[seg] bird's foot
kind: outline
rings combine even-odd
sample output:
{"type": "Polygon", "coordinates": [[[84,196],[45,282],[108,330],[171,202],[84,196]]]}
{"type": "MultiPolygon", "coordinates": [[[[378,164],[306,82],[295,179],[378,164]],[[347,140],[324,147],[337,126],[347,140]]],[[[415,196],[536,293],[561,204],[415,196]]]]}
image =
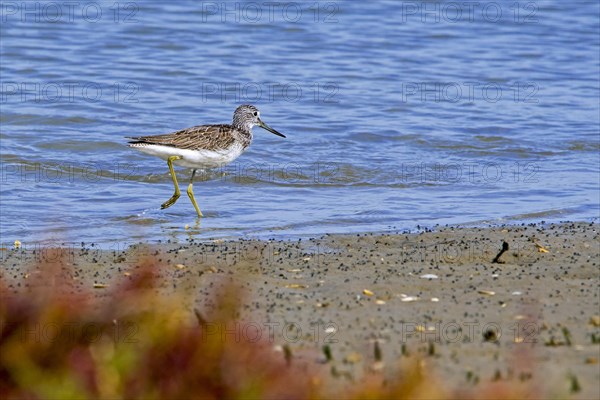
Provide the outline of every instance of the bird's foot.
{"type": "Polygon", "coordinates": [[[172,197],[161,205],[161,209],[165,209],[173,205],[177,201],[180,196],[180,193],[175,193],[172,197]]]}

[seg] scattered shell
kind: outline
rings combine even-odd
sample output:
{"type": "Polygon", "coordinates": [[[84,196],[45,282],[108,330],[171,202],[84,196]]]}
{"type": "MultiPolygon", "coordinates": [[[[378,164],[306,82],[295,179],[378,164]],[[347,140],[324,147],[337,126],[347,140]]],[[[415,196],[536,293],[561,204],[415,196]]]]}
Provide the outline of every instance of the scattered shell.
{"type": "Polygon", "coordinates": [[[19,240],[15,240],[14,243],[14,247],[15,249],[19,249],[21,246],[21,242],[19,240]]]}
{"type": "Polygon", "coordinates": [[[125,276],[129,276],[132,274],[129,272],[124,272],[123,275],[125,276]]]}
{"type": "Polygon", "coordinates": [[[425,275],[421,275],[420,278],[427,279],[438,279],[438,276],[434,274],[423,274],[425,275]]]}
{"type": "Polygon", "coordinates": [[[291,272],[300,272],[303,270],[298,268],[297,268],[295,269],[289,269],[286,271],[291,272]]]}
{"type": "Polygon", "coordinates": [[[522,343],[524,340],[524,338],[519,336],[516,336],[514,339],[514,343],[522,343]]]}
{"type": "Polygon", "coordinates": [[[515,296],[522,295],[522,292],[518,291],[515,291],[510,294],[512,295],[517,295],[515,296]]]}
{"type": "Polygon", "coordinates": [[[384,363],[381,361],[377,361],[372,364],[370,368],[373,371],[379,371],[383,369],[384,367],[384,363]]]}
{"type": "Polygon", "coordinates": [[[431,302],[439,302],[439,298],[435,297],[432,297],[431,300],[431,302]]]}
{"type": "Polygon", "coordinates": [[[403,302],[410,302],[417,301],[418,299],[418,297],[414,296],[409,296],[403,295],[405,296],[401,298],[402,303],[403,302]]]}
{"type": "Polygon", "coordinates": [[[417,325],[415,329],[418,332],[425,332],[426,330],[426,328],[422,325],[417,325]]]}
{"type": "Polygon", "coordinates": [[[303,261],[308,261],[312,258],[310,257],[307,257],[303,258],[303,261]]]}
{"type": "Polygon", "coordinates": [[[93,286],[93,288],[105,288],[109,285],[104,284],[94,283],[93,286]]]}
{"type": "Polygon", "coordinates": [[[383,300],[378,299],[378,300],[375,301],[375,303],[379,305],[383,305],[387,303],[383,300]]]}
{"type": "Polygon", "coordinates": [[[304,289],[309,287],[308,285],[300,284],[289,284],[285,285],[286,288],[299,289],[304,289]]]}
{"type": "Polygon", "coordinates": [[[527,316],[523,315],[517,315],[513,318],[516,320],[523,320],[527,319],[527,316]]]}
{"type": "Polygon", "coordinates": [[[535,247],[537,248],[538,252],[543,253],[549,253],[549,249],[548,251],[545,247],[538,243],[534,243],[535,247]]]}
{"type": "Polygon", "coordinates": [[[336,332],[336,328],[334,326],[330,326],[325,329],[325,333],[332,333],[336,332]]]}
{"type": "Polygon", "coordinates": [[[596,327],[599,327],[600,325],[600,317],[599,315],[595,315],[590,318],[590,324],[596,327]]]}
{"type": "Polygon", "coordinates": [[[483,290],[479,290],[478,293],[484,295],[492,296],[496,294],[495,293],[494,291],[483,290]]]}
{"type": "Polygon", "coordinates": [[[364,295],[369,296],[373,296],[374,294],[373,292],[367,289],[364,289],[363,292],[364,295]]]}
{"type": "Polygon", "coordinates": [[[353,364],[361,361],[362,359],[361,353],[353,352],[347,355],[346,355],[343,361],[346,363],[353,364]]]}
{"type": "Polygon", "coordinates": [[[185,265],[181,264],[177,264],[176,263],[175,268],[180,269],[180,270],[185,268],[185,265]]]}
{"type": "Polygon", "coordinates": [[[189,224],[186,224],[184,227],[185,230],[189,230],[190,227],[189,224]]]}

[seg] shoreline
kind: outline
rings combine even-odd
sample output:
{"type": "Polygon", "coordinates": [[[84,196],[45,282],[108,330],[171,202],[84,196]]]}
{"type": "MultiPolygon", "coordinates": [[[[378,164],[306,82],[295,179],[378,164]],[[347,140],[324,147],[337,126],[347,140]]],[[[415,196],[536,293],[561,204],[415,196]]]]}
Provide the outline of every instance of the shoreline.
{"type": "Polygon", "coordinates": [[[102,301],[107,289],[129,279],[143,261],[151,258],[164,282],[158,291],[189,296],[181,307],[210,314],[214,292],[233,283],[241,292],[240,325],[234,328],[214,326],[213,334],[223,336],[224,340],[251,334],[270,340],[275,348],[286,346],[308,363],[319,363],[324,345],[329,346],[338,373],[357,376],[374,362],[373,349],[377,342],[386,368],[409,356],[419,356],[451,387],[496,380],[519,384],[538,382],[547,393],[568,393],[570,377],[575,376],[581,388],[572,398],[592,398],[600,396],[599,344],[593,338],[600,338],[599,295],[600,237],[598,224],[591,221],[556,224],[527,224],[492,227],[440,227],[436,230],[414,233],[346,234],[285,241],[245,240],[187,241],[183,243],[140,244],[126,248],[109,250],[88,246],[68,248],[7,251],[3,258],[2,278],[12,295],[26,292],[33,282],[31,266],[42,261],[48,264],[57,263],[72,276],[71,290],[78,292],[92,291],[97,301],[102,301]],[[528,353],[527,362],[518,361],[518,353],[528,353]],[[493,263],[506,241],[508,249],[493,263]]]}
{"type": "Polygon", "coordinates": [[[359,234],[378,235],[395,235],[418,234],[426,232],[433,232],[445,229],[473,229],[477,228],[490,229],[520,227],[527,226],[538,227],[576,223],[585,223],[600,224],[600,217],[589,217],[577,220],[564,220],[557,218],[547,218],[541,219],[537,217],[513,219],[509,216],[500,220],[480,220],[457,223],[450,223],[418,224],[408,228],[399,228],[394,225],[390,225],[385,229],[359,229],[355,227],[349,232],[334,232],[280,233],[276,230],[266,231],[260,234],[250,233],[244,233],[245,236],[227,236],[223,234],[214,236],[205,236],[197,219],[196,224],[184,223],[180,226],[171,226],[170,230],[163,232],[160,239],[142,240],[135,236],[124,237],[119,239],[101,240],[65,240],[54,238],[32,241],[28,241],[24,238],[17,235],[7,241],[0,242],[0,260],[4,258],[4,254],[14,249],[14,241],[22,242],[22,248],[49,247],[63,247],[67,246],[75,249],[79,247],[94,247],[109,250],[116,246],[122,247],[132,245],[162,245],[170,243],[181,243],[194,242],[209,243],[217,241],[224,241],[231,242],[247,240],[258,241],[280,241],[284,242],[298,240],[321,239],[332,236],[341,237],[359,234]]]}

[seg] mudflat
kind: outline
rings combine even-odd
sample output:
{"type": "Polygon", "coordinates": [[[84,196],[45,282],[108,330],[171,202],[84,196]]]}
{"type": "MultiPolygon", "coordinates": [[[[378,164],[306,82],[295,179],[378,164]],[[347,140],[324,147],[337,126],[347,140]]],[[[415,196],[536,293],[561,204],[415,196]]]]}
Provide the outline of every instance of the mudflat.
{"type": "Polygon", "coordinates": [[[145,244],[109,249],[87,244],[67,245],[58,248],[26,247],[3,250],[1,275],[8,292],[24,294],[35,285],[52,285],[51,281],[38,282],[32,279],[45,264],[60,263],[60,269],[71,277],[70,291],[92,291],[98,303],[109,294],[106,289],[132,278],[139,267],[150,260],[162,283],[156,290],[182,296],[181,306],[200,315],[209,315],[219,293],[239,299],[238,323],[226,325],[207,323],[208,334],[219,335],[225,340],[268,340],[275,348],[307,363],[326,364],[340,381],[359,378],[367,370],[393,377],[402,360],[416,359],[450,388],[476,386],[484,382],[508,382],[515,385],[536,385],[541,395],[600,398],[600,240],[597,223],[582,222],[555,224],[529,224],[480,228],[446,227],[424,232],[339,235],[285,241],[277,240],[194,241],[145,244]]]}

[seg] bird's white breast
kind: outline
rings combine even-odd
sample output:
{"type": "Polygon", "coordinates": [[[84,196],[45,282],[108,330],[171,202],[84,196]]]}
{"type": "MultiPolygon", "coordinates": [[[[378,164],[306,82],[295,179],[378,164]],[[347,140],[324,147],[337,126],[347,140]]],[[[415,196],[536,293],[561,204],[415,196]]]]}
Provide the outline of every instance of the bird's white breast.
{"type": "Polygon", "coordinates": [[[173,162],[175,165],[194,169],[215,168],[220,167],[231,162],[241,155],[245,149],[241,144],[236,141],[229,148],[221,150],[209,150],[205,149],[195,150],[181,149],[171,146],[151,144],[133,144],[129,146],[138,150],[151,155],[156,156],[165,160],[172,156],[180,156],[182,158],[173,162]]]}

